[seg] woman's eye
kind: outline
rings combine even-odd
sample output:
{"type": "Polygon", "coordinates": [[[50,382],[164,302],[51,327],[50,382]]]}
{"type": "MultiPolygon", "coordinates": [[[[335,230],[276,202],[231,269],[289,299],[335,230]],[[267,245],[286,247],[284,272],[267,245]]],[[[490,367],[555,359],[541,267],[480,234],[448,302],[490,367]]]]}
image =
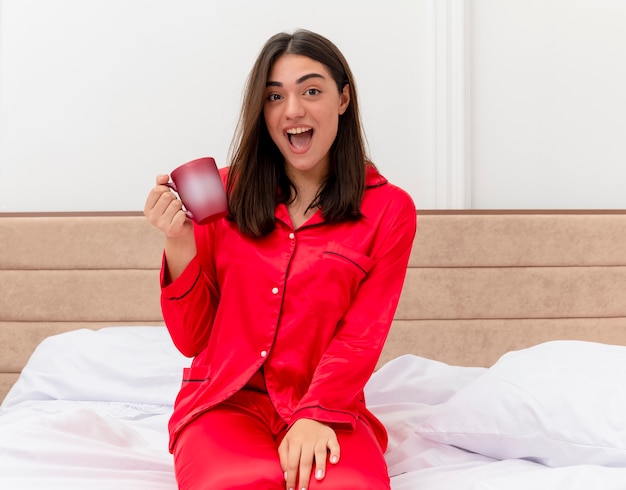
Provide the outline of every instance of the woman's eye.
{"type": "Polygon", "coordinates": [[[267,99],[271,102],[273,101],[277,101],[281,99],[281,97],[279,94],[273,93],[274,94],[270,94],[267,99]]]}
{"type": "Polygon", "coordinates": [[[305,93],[306,93],[306,95],[312,96],[316,95],[320,93],[320,90],[315,88],[310,88],[312,89],[308,89],[305,93]]]}

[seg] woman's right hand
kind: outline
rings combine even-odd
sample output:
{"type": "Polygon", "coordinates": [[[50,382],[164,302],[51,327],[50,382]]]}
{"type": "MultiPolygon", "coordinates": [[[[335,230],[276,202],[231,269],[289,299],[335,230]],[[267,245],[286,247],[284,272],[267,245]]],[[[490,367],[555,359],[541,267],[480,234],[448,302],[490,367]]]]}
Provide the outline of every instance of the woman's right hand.
{"type": "Polygon", "coordinates": [[[169,175],[163,174],[156,177],[156,186],[152,188],[147,198],[144,208],[144,214],[150,223],[164,234],[166,238],[165,248],[166,266],[165,280],[169,283],[178,277],[197,253],[192,223],[187,217],[183,210],[181,201],[174,195],[166,184],[169,180],[169,175]]]}
{"type": "Polygon", "coordinates": [[[182,208],[182,203],[171,191],[167,184],[170,177],[166,174],[156,176],[156,186],[152,188],[147,198],[144,209],[144,214],[152,225],[161,231],[167,238],[176,238],[193,232],[193,227],[182,208]]]}

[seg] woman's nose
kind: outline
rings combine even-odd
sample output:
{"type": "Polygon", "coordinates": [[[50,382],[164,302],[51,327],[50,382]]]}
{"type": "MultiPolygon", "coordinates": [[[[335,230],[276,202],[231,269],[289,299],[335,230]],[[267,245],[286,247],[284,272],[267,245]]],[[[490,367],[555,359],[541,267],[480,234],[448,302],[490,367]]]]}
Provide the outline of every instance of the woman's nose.
{"type": "Polygon", "coordinates": [[[290,119],[297,118],[304,116],[305,112],[304,106],[301,100],[297,97],[288,97],[286,101],[286,105],[285,116],[290,119]]]}

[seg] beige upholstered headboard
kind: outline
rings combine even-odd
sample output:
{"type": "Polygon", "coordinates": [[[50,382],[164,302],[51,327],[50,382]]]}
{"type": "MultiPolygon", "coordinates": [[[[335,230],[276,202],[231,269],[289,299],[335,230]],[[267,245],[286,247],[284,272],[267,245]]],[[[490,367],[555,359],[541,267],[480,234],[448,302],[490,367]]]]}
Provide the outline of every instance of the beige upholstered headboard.
{"type": "MultiPolygon", "coordinates": [[[[626,210],[618,211],[549,212],[429,211],[418,212],[418,230],[400,304],[380,364],[400,354],[411,353],[453,364],[489,366],[503,353],[553,339],[579,339],[626,345],[626,210]]],[[[163,239],[139,213],[101,213],[97,214],[0,214],[0,400],[13,383],[36,345],[47,336],[69,330],[116,325],[162,325],[159,303],[158,271],[160,266],[163,239]]]]}
{"type": "Polygon", "coordinates": [[[160,266],[163,240],[158,231],[152,228],[144,217],[137,213],[110,214],[54,214],[26,215],[0,214],[0,396],[0,400],[14,382],[36,345],[47,336],[79,328],[97,328],[114,325],[147,325],[162,324],[159,300],[158,270],[160,266]]]}
{"type": "Polygon", "coordinates": [[[412,353],[456,365],[489,366],[506,352],[557,339],[574,339],[626,345],[626,210],[608,211],[435,211],[418,213],[418,230],[401,300],[382,361],[403,353],[412,353]]]}

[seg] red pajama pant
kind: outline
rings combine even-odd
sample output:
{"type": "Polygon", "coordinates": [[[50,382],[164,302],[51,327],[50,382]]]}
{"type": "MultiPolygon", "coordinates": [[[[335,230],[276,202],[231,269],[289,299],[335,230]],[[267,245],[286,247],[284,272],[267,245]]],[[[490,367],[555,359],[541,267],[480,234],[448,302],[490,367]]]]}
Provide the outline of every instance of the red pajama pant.
{"type": "MultiPolygon", "coordinates": [[[[278,447],[286,432],[286,425],[276,412],[267,394],[244,388],[230,399],[205,413],[187,426],[180,435],[174,448],[174,461],[177,481],[180,490],[285,490],[286,486],[278,455],[278,447]]],[[[299,483],[297,488],[307,487],[311,490],[389,490],[390,486],[386,464],[381,450],[369,425],[359,419],[354,431],[337,431],[341,454],[339,463],[335,465],[328,463],[324,480],[316,481],[313,476],[307,486],[299,483]]]]}

